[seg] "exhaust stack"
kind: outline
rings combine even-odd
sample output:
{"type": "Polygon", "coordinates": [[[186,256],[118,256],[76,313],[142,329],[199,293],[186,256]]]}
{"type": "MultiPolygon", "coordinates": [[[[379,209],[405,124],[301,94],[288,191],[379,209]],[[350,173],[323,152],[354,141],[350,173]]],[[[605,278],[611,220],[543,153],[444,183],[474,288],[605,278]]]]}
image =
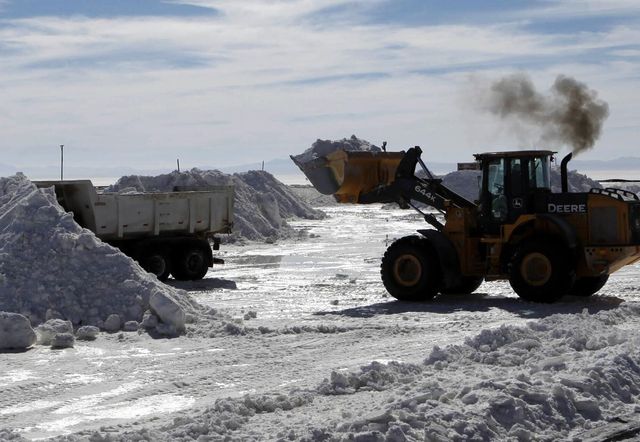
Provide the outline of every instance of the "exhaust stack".
{"type": "Polygon", "coordinates": [[[567,166],[568,162],[572,159],[572,153],[570,153],[564,157],[561,162],[561,189],[562,193],[567,193],[568,191],[568,177],[567,166]]]}

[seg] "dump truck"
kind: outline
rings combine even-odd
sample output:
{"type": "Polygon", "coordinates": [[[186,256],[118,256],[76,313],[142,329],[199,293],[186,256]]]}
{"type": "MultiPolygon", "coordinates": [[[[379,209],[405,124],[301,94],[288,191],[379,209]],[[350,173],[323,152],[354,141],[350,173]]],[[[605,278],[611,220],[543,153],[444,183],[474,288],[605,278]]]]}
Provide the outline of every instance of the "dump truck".
{"type": "Polygon", "coordinates": [[[80,226],[93,232],[98,238],[116,247],[135,260],[146,270],[164,281],[171,275],[177,280],[195,280],[203,278],[214,263],[224,263],[220,258],[214,258],[212,250],[219,250],[220,240],[219,234],[231,233],[233,222],[234,186],[212,186],[202,190],[177,190],[172,192],[144,192],[120,193],[98,192],[90,180],[63,181],[35,181],[38,188],[54,188],[58,203],[68,212],[72,212],[75,220],[80,226]]]}
{"type": "Polygon", "coordinates": [[[416,301],[429,300],[438,294],[473,293],[483,281],[508,280],[514,291],[525,301],[552,303],[565,294],[589,296],[599,291],[606,283],[610,274],[640,259],[640,202],[637,195],[620,189],[606,188],[577,193],[568,191],[567,165],[573,155],[567,155],[561,162],[561,192],[555,193],[551,191],[550,168],[556,152],[545,150],[527,150],[481,153],[474,156],[481,172],[478,200],[469,201],[444,185],[424,164],[421,147],[417,146],[402,152],[349,152],[342,149],[301,162],[301,156],[291,157],[319,192],[333,195],[338,202],[362,204],[396,202],[403,208],[414,207],[431,227],[417,230],[417,234],[399,238],[389,246],[381,260],[381,278],[387,292],[399,300],[416,301]]]}

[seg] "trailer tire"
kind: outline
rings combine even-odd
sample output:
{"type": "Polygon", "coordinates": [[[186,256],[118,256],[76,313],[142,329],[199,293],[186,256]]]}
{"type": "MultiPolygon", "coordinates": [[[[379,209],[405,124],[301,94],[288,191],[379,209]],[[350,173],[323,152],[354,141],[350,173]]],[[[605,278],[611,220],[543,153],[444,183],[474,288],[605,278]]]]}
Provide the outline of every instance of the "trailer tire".
{"type": "Polygon", "coordinates": [[[153,249],[143,253],[140,262],[141,267],[149,273],[153,274],[161,281],[166,281],[171,273],[171,260],[169,259],[169,255],[165,250],[159,249],[153,249]]]}
{"type": "Polygon", "coordinates": [[[433,298],[437,293],[441,284],[442,276],[437,255],[427,239],[415,235],[401,238],[390,245],[382,258],[381,267],[381,275],[383,283],[390,295],[399,300],[406,301],[425,301],[433,298]]]}
{"type": "Polygon", "coordinates": [[[483,281],[483,277],[466,276],[468,277],[461,277],[459,281],[451,287],[441,289],[441,293],[449,295],[454,294],[458,294],[465,295],[470,294],[474,292],[479,288],[483,281]]]}
{"type": "Polygon", "coordinates": [[[596,293],[605,285],[609,278],[609,275],[602,275],[602,276],[578,278],[569,292],[570,295],[585,297],[588,297],[596,293]]]}
{"type": "Polygon", "coordinates": [[[519,247],[514,254],[509,265],[509,282],[514,291],[524,300],[541,303],[553,303],[569,292],[574,280],[574,271],[571,258],[565,249],[543,240],[528,241],[519,247]]]}
{"type": "MultiPolygon", "coordinates": [[[[198,242],[187,244],[179,248],[174,255],[172,262],[172,274],[176,280],[198,280],[203,278],[207,273],[209,265],[208,266],[207,251],[204,245],[198,242]]],[[[208,242],[206,246],[208,247],[208,242]]]]}

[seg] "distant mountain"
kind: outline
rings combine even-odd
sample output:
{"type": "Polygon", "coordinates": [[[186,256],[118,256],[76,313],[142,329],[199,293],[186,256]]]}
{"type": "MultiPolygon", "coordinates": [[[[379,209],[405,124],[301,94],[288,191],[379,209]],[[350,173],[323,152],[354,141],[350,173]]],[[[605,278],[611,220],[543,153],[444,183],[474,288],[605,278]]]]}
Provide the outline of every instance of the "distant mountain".
{"type": "MultiPolygon", "coordinates": [[[[173,171],[168,169],[159,170],[153,169],[144,170],[121,166],[99,167],[65,166],[64,175],[66,179],[73,179],[107,177],[116,179],[125,175],[147,175],[154,176],[173,171]]],[[[598,175],[598,171],[614,172],[619,171],[629,171],[630,175],[637,171],[640,179],[640,157],[622,157],[617,159],[607,160],[572,160],[569,164],[569,169],[589,175],[590,171],[598,175]]],[[[58,179],[60,174],[59,166],[38,166],[22,168],[6,164],[0,162],[0,176],[10,176],[19,171],[23,172],[32,179],[58,179]]],[[[299,177],[304,180],[302,173],[289,158],[276,158],[264,162],[264,170],[278,177],[299,177]]],[[[202,170],[217,169],[227,173],[245,172],[251,170],[261,170],[263,166],[262,162],[254,162],[224,167],[207,166],[207,165],[197,167],[202,170]]],[[[441,175],[457,170],[457,164],[453,162],[433,162],[426,160],[426,165],[434,174],[441,175]]]]}
{"type": "MultiPolygon", "coordinates": [[[[264,162],[264,170],[269,172],[274,175],[283,174],[290,174],[299,172],[299,170],[289,158],[280,158],[267,161],[264,162]]],[[[262,162],[255,162],[253,163],[247,163],[238,165],[219,168],[222,172],[229,173],[245,172],[251,170],[262,170],[263,166],[262,162]]]]}
{"type": "MultiPolygon", "coordinates": [[[[156,175],[162,172],[153,173],[157,171],[143,171],[137,170],[127,167],[95,167],[65,166],[64,171],[64,179],[89,179],[99,177],[110,177],[118,178],[123,175],[127,175],[144,173],[152,175],[156,175]]],[[[0,176],[9,176],[13,175],[17,172],[22,172],[31,179],[36,180],[42,179],[49,180],[55,180],[60,178],[60,170],[59,166],[38,166],[22,168],[4,164],[0,164],[0,176]]]]}
{"type": "MultiPolygon", "coordinates": [[[[264,170],[274,175],[292,175],[302,173],[290,158],[279,158],[265,161],[264,166],[264,170]]],[[[225,167],[218,169],[226,173],[233,173],[244,172],[250,170],[262,170],[262,163],[248,163],[240,165],[225,167]]],[[[438,174],[451,172],[457,168],[457,163],[431,162],[433,163],[426,163],[427,167],[434,173],[438,174]]]]}
{"type": "Polygon", "coordinates": [[[622,157],[617,159],[607,160],[573,160],[569,163],[569,167],[581,170],[640,170],[640,158],[636,157],[622,157]]]}

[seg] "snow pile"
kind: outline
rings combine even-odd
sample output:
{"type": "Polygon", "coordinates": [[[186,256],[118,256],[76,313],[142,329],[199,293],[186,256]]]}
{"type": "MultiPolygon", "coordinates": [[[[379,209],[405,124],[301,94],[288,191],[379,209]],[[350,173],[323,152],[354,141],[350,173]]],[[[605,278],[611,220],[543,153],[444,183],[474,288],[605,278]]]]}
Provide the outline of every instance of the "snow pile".
{"type": "Polygon", "coordinates": [[[91,341],[95,340],[99,333],[99,328],[94,326],[82,326],[77,329],[76,333],[76,337],[78,340],[91,341]]]}
{"type": "MultiPolygon", "coordinates": [[[[602,185],[596,181],[583,174],[580,173],[575,170],[569,170],[567,175],[568,179],[568,191],[577,193],[582,192],[589,192],[590,189],[595,188],[602,188],[602,185]]],[[[561,192],[561,176],[559,168],[553,167],[555,168],[551,168],[551,180],[552,192],[561,192]]]]}
{"type": "Polygon", "coordinates": [[[51,345],[55,337],[60,334],[73,334],[73,325],[69,320],[55,319],[51,319],[35,328],[38,336],[38,344],[43,345],[51,345]]]}
{"type": "Polygon", "coordinates": [[[235,189],[234,224],[233,230],[235,235],[251,240],[273,240],[291,235],[293,231],[286,222],[287,218],[321,219],[325,215],[310,206],[271,174],[263,171],[252,171],[230,175],[214,170],[200,170],[195,168],[185,172],[177,172],[156,176],[126,176],[119,179],[117,183],[104,190],[108,192],[168,192],[176,189],[189,190],[206,190],[207,186],[233,185],[235,189]]]}
{"type": "MultiPolygon", "coordinates": [[[[178,330],[184,330],[186,322],[186,316],[184,310],[173,300],[171,295],[167,293],[156,292],[149,298],[149,304],[151,308],[151,311],[155,312],[161,324],[165,324],[170,327],[174,327],[178,330]]],[[[169,329],[166,334],[172,334],[169,329]]]]}
{"type": "Polygon", "coordinates": [[[290,188],[297,196],[303,200],[308,204],[313,207],[320,207],[335,206],[339,204],[332,195],[325,195],[316,190],[313,186],[309,185],[291,185],[290,188]]]}
{"type": "Polygon", "coordinates": [[[391,404],[374,417],[342,424],[329,432],[346,434],[349,440],[356,435],[364,440],[383,440],[382,436],[402,433],[408,440],[424,440],[426,434],[433,440],[466,440],[473,437],[479,440],[569,440],[616,419],[638,411],[637,403],[640,398],[640,339],[624,329],[625,321],[640,316],[640,306],[636,304],[611,311],[591,315],[586,311],[576,315],[554,315],[523,327],[505,326],[492,330],[485,330],[462,345],[455,345],[442,349],[435,346],[418,375],[413,375],[417,366],[397,363],[366,366],[359,372],[347,374],[338,373],[320,386],[319,392],[325,394],[355,394],[359,391],[385,389],[393,392],[391,404]],[[335,384],[341,386],[341,390],[325,388],[335,384]]]}
{"type": "Polygon", "coordinates": [[[375,361],[370,364],[361,368],[361,371],[357,373],[346,373],[333,371],[329,379],[325,379],[318,388],[318,393],[326,395],[352,394],[361,389],[380,391],[388,389],[390,385],[401,383],[407,383],[413,380],[416,374],[422,372],[421,367],[411,364],[400,363],[393,361],[385,364],[375,361]]]}
{"type": "Polygon", "coordinates": [[[29,348],[36,343],[36,334],[32,328],[28,319],[22,315],[16,313],[0,312],[0,351],[7,350],[21,350],[29,348]]]}
{"type": "MultiPolygon", "coordinates": [[[[443,184],[460,195],[471,201],[476,201],[479,197],[481,171],[469,170],[461,170],[452,172],[442,177],[443,184]]],[[[574,170],[570,170],[567,175],[568,181],[568,190],[575,193],[586,192],[593,188],[603,188],[598,182],[574,170]]],[[[556,193],[561,191],[561,176],[559,168],[551,168],[551,180],[552,192],[556,193]]]]}
{"type": "Polygon", "coordinates": [[[292,157],[296,162],[304,164],[309,162],[317,158],[325,156],[337,150],[352,151],[359,151],[382,152],[381,148],[372,144],[365,140],[360,139],[353,135],[349,138],[335,141],[317,139],[310,148],[306,150],[301,154],[292,157]]]}
{"type": "Polygon", "coordinates": [[[442,177],[442,184],[466,199],[472,202],[478,200],[481,183],[480,182],[481,172],[473,170],[463,170],[452,172],[442,177]]]}
{"type": "MultiPolygon", "coordinates": [[[[579,314],[558,314],[520,326],[506,326],[485,330],[461,344],[432,349],[422,364],[372,362],[355,372],[335,371],[315,389],[303,390],[297,389],[218,400],[209,408],[177,417],[168,425],[109,435],[109,441],[143,440],[274,440],[278,439],[343,441],[348,440],[376,441],[433,440],[582,440],[589,434],[606,434],[609,423],[637,412],[640,398],[640,337],[629,332],[629,324],[636,324],[640,318],[640,304],[629,303],[617,309],[591,314],[586,310],[579,314]]],[[[73,435],[60,439],[69,441],[84,440],[73,435]]],[[[102,441],[96,432],[94,439],[102,441]]]]}
{"type": "Polygon", "coordinates": [[[115,315],[122,321],[141,321],[145,312],[151,308],[151,313],[159,317],[162,328],[157,332],[171,335],[184,332],[184,320],[180,320],[174,310],[195,309],[195,304],[188,299],[187,295],[161,283],[153,276],[147,273],[132,260],[95,237],[93,233],[77,225],[70,214],[66,213],[57,203],[53,189],[40,190],[21,174],[7,178],[0,178],[0,311],[20,313],[28,318],[35,326],[51,318],[65,318],[75,325],[92,325],[103,327],[109,315],[115,315]],[[161,304],[151,304],[155,297],[168,301],[161,304]]]}
{"type": "Polygon", "coordinates": [[[59,349],[70,348],[74,346],[75,340],[73,333],[57,333],[53,338],[51,342],[51,349],[59,349]]]}

